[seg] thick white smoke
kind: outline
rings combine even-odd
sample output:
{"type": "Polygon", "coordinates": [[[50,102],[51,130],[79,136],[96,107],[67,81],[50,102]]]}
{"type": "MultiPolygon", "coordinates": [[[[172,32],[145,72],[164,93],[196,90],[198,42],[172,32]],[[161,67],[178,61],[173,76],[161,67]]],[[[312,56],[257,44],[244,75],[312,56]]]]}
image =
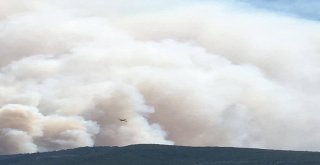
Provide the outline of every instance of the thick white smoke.
{"type": "Polygon", "coordinates": [[[152,143],[205,146],[226,146],[305,150],[320,150],[320,131],[319,103],[320,95],[320,22],[282,16],[247,8],[218,3],[175,1],[122,0],[118,1],[104,0],[28,0],[0,1],[0,154],[6,154],[47,151],[85,146],[124,145],[138,143],[152,143]],[[129,122],[120,122],[118,118],[125,118],[129,122]]]}

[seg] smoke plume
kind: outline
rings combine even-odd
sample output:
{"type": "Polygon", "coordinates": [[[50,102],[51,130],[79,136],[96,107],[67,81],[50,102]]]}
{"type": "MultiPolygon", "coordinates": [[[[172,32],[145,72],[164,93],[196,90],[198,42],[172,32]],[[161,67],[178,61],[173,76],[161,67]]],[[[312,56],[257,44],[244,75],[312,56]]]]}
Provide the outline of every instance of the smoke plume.
{"type": "Polygon", "coordinates": [[[85,146],[105,146],[152,143],[202,146],[224,146],[303,150],[320,150],[320,115],[320,22],[305,16],[297,17],[255,8],[245,2],[239,3],[232,1],[225,3],[220,2],[169,0],[154,1],[144,0],[79,0],[12,0],[0,2],[0,154],[8,154],[50,151],[85,146]],[[122,123],[119,118],[128,120],[122,123]]]}

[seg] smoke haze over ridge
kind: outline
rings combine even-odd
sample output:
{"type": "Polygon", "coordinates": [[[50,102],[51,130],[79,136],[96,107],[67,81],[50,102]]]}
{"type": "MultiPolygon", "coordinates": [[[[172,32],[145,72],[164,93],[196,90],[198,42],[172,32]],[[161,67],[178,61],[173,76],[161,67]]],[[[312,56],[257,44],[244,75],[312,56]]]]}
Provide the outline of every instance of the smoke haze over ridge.
{"type": "Polygon", "coordinates": [[[151,2],[147,0],[120,0],[116,2],[109,0],[33,0],[29,1],[14,0],[0,2],[0,154],[6,154],[47,151],[85,146],[123,145],[141,143],[175,144],[180,145],[253,147],[279,149],[310,150],[320,150],[320,132],[320,101],[320,22],[306,15],[299,18],[250,7],[249,3],[230,1],[228,3],[200,1],[165,0],[151,2]],[[123,124],[117,118],[125,118],[129,121],[123,124]]]}

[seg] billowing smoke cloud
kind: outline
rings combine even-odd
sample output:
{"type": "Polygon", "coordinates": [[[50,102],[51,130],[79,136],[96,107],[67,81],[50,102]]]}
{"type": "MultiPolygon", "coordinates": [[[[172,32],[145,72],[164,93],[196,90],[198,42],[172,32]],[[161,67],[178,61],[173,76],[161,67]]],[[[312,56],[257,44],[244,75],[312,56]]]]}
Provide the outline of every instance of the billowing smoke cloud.
{"type": "Polygon", "coordinates": [[[206,146],[226,146],[305,150],[320,150],[319,116],[320,82],[320,25],[318,21],[291,17],[260,11],[245,5],[237,5],[207,2],[181,1],[165,1],[151,2],[147,0],[122,0],[118,1],[82,0],[40,0],[25,1],[15,0],[0,3],[0,68],[0,154],[6,154],[47,151],[86,146],[123,145],[139,143],[151,143],[206,146]],[[128,122],[121,122],[118,118],[125,118],[128,122]]]}

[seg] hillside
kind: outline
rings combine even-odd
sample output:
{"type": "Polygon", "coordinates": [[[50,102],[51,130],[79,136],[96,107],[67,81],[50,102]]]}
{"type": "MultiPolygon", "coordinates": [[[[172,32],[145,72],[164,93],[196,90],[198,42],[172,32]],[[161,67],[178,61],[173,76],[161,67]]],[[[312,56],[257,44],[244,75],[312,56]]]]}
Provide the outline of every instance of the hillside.
{"type": "Polygon", "coordinates": [[[42,153],[11,155],[4,155],[0,156],[0,164],[3,165],[57,165],[70,165],[74,164],[81,165],[92,165],[96,164],[113,165],[250,165],[254,164],[265,165],[320,165],[320,153],[314,152],[285,151],[254,149],[239,148],[217,147],[197,147],[175,146],[141,144],[122,147],[86,147],[60,151],[42,153]]]}

